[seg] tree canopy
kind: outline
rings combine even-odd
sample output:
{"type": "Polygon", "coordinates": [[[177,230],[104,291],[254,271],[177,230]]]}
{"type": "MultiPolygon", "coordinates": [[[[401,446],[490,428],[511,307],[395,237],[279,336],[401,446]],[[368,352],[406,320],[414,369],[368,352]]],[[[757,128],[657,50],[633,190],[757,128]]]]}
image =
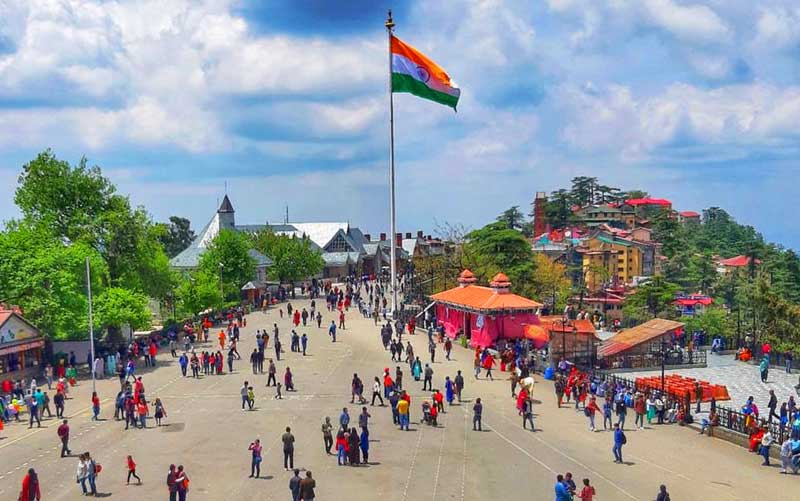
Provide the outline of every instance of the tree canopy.
{"type": "Polygon", "coordinates": [[[272,264],[268,270],[270,277],[283,283],[297,281],[314,276],[321,272],[325,264],[320,251],[312,243],[307,237],[301,238],[285,235],[276,235],[273,231],[263,230],[250,235],[251,246],[272,260],[272,264]]]}
{"type": "Polygon", "coordinates": [[[256,267],[255,259],[249,253],[251,247],[249,239],[245,234],[232,230],[223,229],[212,241],[200,258],[198,269],[205,277],[216,276],[222,283],[222,289],[225,302],[239,299],[241,292],[241,287],[246,283],[254,278],[256,267]]]}
{"type": "Polygon", "coordinates": [[[496,273],[501,272],[505,273],[511,281],[513,290],[521,294],[528,295],[532,294],[532,278],[534,269],[533,254],[530,243],[519,231],[509,228],[506,223],[497,221],[467,234],[464,246],[464,258],[466,263],[479,279],[485,282],[490,280],[496,273]]]}
{"type": "Polygon", "coordinates": [[[168,223],[157,223],[158,231],[158,238],[164,248],[167,255],[171,258],[176,256],[190,245],[196,236],[194,232],[190,227],[190,222],[188,219],[176,216],[171,216],[168,223]]]}
{"type": "Polygon", "coordinates": [[[55,339],[82,339],[88,334],[88,303],[85,279],[85,260],[89,257],[94,297],[103,313],[97,316],[98,326],[116,329],[127,323],[136,328],[149,324],[150,314],[147,297],[163,300],[171,294],[176,281],[159,236],[159,229],[143,208],[131,208],[128,198],[116,193],[116,189],[97,166],[88,167],[86,159],[81,159],[76,166],[59,159],[47,149],[23,166],[14,200],[22,214],[21,220],[9,222],[0,236],[0,300],[20,306],[29,320],[55,339]],[[124,299],[126,307],[112,314],[108,305],[118,305],[124,299]]]}

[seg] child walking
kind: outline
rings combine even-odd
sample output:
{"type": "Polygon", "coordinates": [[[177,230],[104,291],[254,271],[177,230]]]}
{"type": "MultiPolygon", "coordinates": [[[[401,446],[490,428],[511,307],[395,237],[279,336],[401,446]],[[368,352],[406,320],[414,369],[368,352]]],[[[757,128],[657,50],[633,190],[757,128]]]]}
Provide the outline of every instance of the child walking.
{"type": "Polygon", "coordinates": [[[139,485],[141,484],[141,480],[136,473],[136,464],[133,459],[131,455],[127,455],[127,464],[128,472],[126,485],[129,485],[131,477],[135,477],[139,485]]]}
{"type": "Polygon", "coordinates": [[[282,386],[281,383],[277,383],[276,388],[276,392],[275,399],[282,399],[282,395],[281,390],[282,386]]]}

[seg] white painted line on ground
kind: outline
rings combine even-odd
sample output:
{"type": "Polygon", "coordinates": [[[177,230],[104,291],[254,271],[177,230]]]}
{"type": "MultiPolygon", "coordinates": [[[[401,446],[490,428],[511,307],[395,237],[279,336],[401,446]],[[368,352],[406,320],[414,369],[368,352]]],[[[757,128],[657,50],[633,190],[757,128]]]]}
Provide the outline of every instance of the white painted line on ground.
{"type": "Polygon", "coordinates": [[[415,467],[417,457],[420,447],[422,439],[423,431],[422,425],[419,425],[418,432],[418,438],[409,468],[407,479],[404,487],[402,500],[406,501],[408,494],[408,492],[415,467]]]}
{"type": "MultiPolygon", "coordinates": [[[[528,435],[533,439],[541,443],[553,451],[580,466],[591,473],[595,476],[605,481],[631,499],[637,500],[638,498],[633,495],[618,484],[600,473],[574,458],[570,456],[548,442],[535,435],[528,435]]],[[[514,423],[509,419],[504,417],[505,420],[514,423]]],[[[499,434],[496,429],[492,430],[499,434]]]]}
{"type": "Polygon", "coordinates": [[[442,425],[445,429],[445,430],[442,430],[438,461],[434,477],[434,483],[432,495],[432,499],[435,501],[436,497],[437,490],[443,456],[443,452],[445,441],[446,429],[446,423],[447,418],[445,414],[442,425]]]}

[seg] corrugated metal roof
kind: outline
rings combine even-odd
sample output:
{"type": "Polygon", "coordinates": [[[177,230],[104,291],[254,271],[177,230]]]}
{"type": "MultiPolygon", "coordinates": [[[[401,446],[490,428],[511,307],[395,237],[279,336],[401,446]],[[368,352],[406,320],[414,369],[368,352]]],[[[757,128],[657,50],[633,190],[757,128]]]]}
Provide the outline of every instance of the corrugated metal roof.
{"type": "Polygon", "coordinates": [[[603,356],[610,356],[661,336],[683,328],[685,324],[680,322],[663,319],[653,319],[635,327],[621,331],[603,343],[598,350],[598,355],[603,356]]]}
{"type": "Polygon", "coordinates": [[[219,213],[215,213],[211,219],[200,232],[189,246],[176,256],[169,261],[173,267],[180,268],[194,268],[198,266],[200,257],[214,238],[219,234],[220,226],[219,213]]]}
{"type": "Polygon", "coordinates": [[[307,236],[322,249],[330,242],[339,230],[343,230],[346,234],[350,225],[345,222],[315,222],[311,223],[289,223],[299,232],[307,236]]]}

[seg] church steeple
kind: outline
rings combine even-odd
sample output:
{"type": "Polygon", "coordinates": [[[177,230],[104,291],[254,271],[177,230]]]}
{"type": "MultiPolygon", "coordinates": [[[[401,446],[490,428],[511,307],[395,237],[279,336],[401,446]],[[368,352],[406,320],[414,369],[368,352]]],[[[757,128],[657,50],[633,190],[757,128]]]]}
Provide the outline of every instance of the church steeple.
{"type": "Polygon", "coordinates": [[[235,211],[229,199],[227,194],[226,194],[217,212],[220,213],[234,213],[235,211]]]}
{"type": "Polygon", "coordinates": [[[220,229],[235,230],[235,211],[229,199],[227,194],[226,194],[217,212],[220,229]]]}

